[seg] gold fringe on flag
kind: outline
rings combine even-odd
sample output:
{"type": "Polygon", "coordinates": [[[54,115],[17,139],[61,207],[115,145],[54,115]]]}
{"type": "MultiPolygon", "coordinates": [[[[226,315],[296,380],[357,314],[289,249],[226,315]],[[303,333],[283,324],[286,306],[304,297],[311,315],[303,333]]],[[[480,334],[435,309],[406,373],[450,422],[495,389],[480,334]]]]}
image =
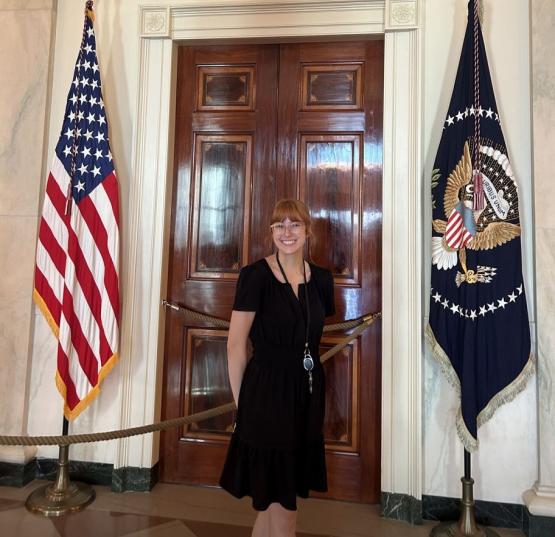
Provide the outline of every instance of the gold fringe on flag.
{"type": "MultiPolygon", "coordinates": [[[[451,386],[456,390],[459,401],[459,406],[456,419],[456,426],[458,435],[466,450],[470,452],[477,451],[479,443],[472,435],[467,428],[463,418],[460,402],[461,394],[460,381],[447,355],[437,341],[430,326],[428,324],[425,331],[426,338],[429,344],[435,359],[439,364],[442,372],[451,386]]],[[[524,390],[528,381],[533,375],[535,371],[535,359],[534,354],[530,353],[529,359],[516,379],[495,395],[490,400],[486,406],[479,414],[477,418],[477,428],[479,428],[490,419],[499,407],[514,400],[516,396],[524,390]]]]}

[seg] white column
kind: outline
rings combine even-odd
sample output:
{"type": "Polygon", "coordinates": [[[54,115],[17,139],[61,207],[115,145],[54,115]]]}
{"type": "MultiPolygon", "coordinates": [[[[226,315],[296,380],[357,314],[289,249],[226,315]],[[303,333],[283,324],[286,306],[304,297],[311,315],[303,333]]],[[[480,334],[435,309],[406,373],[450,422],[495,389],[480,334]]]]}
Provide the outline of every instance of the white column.
{"type": "Polygon", "coordinates": [[[555,66],[550,47],[546,46],[555,34],[555,0],[533,0],[532,4],[532,43],[534,175],[535,200],[536,278],[537,306],[536,316],[538,349],[538,433],[539,453],[538,478],[533,487],[524,494],[524,501],[532,515],[555,517],[555,420],[553,416],[555,405],[555,298],[554,268],[555,264],[555,214],[552,207],[555,196],[555,185],[553,181],[553,149],[555,145],[555,66]]]}
{"type": "MultiPolygon", "coordinates": [[[[421,301],[421,139],[421,61],[420,30],[413,29],[401,31],[395,18],[390,16],[390,32],[386,28],[385,43],[383,215],[383,243],[382,392],[382,492],[406,494],[420,500],[422,492],[421,405],[421,372],[422,350],[421,301]]],[[[403,24],[411,23],[416,26],[417,4],[400,2],[404,9],[398,13],[403,24]]]]}
{"type": "MultiPolygon", "coordinates": [[[[155,422],[161,417],[161,395],[158,391],[161,381],[165,315],[160,300],[165,296],[168,220],[171,203],[171,157],[173,153],[173,125],[174,109],[172,98],[174,67],[174,45],[167,32],[167,10],[154,11],[154,17],[144,19],[145,31],[156,38],[141,37],[138,84],[138,100],[133,161],[133,176],[130,186],[129,250],[127,254],[127,273],[123,288],[124,296],[122,342],[122,358],[120,366],[121,429],[155,422]]],[[[118,442],[115,468],[130,467],[151,468],[158,460],[158,447],[159,433],[122,439],[118,442]]]]}

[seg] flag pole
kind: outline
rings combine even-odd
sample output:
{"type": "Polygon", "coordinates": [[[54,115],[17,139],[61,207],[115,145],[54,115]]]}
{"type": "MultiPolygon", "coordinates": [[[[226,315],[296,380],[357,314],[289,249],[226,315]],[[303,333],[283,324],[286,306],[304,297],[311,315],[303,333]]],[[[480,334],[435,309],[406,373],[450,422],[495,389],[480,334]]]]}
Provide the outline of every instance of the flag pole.
{"type": "MultiPolygon", "coordinates": [[[[28,496],[25,506],[31,512],[50,517],[62,516],[74,512],[81,511],[94,500],[96,495],[94,489],[88,484],[70,481],[69,472],[69,445],[59,445],[58,463],[56,476],[53,484],[45,485],[37,489],[28,496]]],[[[66,214],[70,215],[72,203],[72,187],[76,176],[77,130],[77,120],[73,130],[71,153],[72,157],[70,180],[66,197],[66,214]]],[[[81,44],[79,52],[79,63],[81,63],[85,45],[87,18],[94,21],[93,0],[86,0],[84,12],[85,17],[81,44]]],[[[67,436],[69,431],[69,421],[63,412],[62,436],[67,436]]],[[[79,95],[79,85],[77,85],[77,98],[79,95]]]]}
{"type": "Polygon", "coordinates": [[[466,449],[464,449],[464,478],[467,479],[471,479],[471,456],[470,452],[466,449]]]}

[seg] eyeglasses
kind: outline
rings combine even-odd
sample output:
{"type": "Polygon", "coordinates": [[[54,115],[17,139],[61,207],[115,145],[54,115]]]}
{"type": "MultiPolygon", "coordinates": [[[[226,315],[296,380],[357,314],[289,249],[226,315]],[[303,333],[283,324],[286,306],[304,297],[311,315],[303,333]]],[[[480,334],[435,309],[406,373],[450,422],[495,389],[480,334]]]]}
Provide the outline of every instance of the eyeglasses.
{"type": "Polygon", "coordinates": [[[302,222],[295,221],[290,223],[285,223],[281,222],[275,223],[270,226],[276,234],[283,234],[287,228],[293,233],[296,234],[300,234],[301,230],[303,229],[305,224],[302,222]]]}

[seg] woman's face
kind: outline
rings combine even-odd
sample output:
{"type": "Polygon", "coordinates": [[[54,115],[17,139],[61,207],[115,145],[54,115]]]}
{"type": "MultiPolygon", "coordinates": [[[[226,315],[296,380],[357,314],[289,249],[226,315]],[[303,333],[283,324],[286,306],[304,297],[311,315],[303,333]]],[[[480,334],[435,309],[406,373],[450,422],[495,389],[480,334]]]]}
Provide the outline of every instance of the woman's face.
{"type": "Polygon", "coordinates": [[[306,227],[303,221],[295,220],[291,220],[287,218],[282,221],[272,224],[272,235],[274,243],[280,252],[281,253],[290,255],[302,249],[306,240],[306,227]]]}

